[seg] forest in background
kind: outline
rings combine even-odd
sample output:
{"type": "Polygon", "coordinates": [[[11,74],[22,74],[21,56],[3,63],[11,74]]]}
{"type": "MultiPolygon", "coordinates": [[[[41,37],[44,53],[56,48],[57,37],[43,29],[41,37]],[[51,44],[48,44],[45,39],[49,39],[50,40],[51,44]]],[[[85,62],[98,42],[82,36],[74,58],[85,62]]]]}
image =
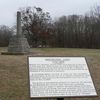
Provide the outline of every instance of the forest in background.
{"type": "MultiPolygon", "coordinates": [[[[49,12],[45,12],[39,7],[32,7],[20,8],[20,11],[22,15],[22,31],[24,35],[27,39],[31,47],[52,47],[71,48],[100,48],[100,6],[97,6],[92,9],[87,14],[81,15],[77,15],[75,14],[66,16],[62,16],[54,20],[52,20],[52,19],[49,12]]],[[[10,38],[14,35],[16,29],[16,25],[11,28],[7,27],[9,26],[1,25],[0,28],[0,45],[1,47],[8,46],[10,38]]]]}

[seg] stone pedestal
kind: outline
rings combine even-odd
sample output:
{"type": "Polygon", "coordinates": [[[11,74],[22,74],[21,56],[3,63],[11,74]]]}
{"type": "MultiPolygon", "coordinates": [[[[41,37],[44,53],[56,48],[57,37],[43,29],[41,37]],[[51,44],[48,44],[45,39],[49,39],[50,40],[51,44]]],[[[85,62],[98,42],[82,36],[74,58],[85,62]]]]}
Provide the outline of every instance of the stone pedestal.
{"type": "Polygon", "coordinates": [[[19,37],[15,36],[11,38],[9,43],[8,50],[9,53],[28,53],[30,48],[26,38],[23,37],[19,37]]]}

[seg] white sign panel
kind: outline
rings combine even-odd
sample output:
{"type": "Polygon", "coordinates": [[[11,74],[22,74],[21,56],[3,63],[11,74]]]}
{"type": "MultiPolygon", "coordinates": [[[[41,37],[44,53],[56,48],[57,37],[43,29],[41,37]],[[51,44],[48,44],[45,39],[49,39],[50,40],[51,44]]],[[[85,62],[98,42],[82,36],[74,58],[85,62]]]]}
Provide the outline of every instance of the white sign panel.
{"type": "Polygon", "coordinates": [[[95,96],[97,95],[90,75],[86,61],[84,57],[30,57],[28,58],[29,62],[29,72],[30,90],[30,97],[36,98],[39,97],[64,97],[81,96],[95,96]]]}

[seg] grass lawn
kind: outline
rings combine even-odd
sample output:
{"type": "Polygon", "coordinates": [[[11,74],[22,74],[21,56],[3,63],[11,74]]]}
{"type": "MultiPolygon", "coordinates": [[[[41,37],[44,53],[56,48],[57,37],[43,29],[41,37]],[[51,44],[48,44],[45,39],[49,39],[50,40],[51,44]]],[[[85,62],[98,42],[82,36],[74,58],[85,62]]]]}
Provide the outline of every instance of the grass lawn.
{"type": "MultiPolygon", "coordinates": [[[[85,56],[87,60],[89,66],[90,72],[92,76],[94,82],[98,95],[98,97],[76,98],[65,98],[65,100],[100,100],[100,49],[86,49],[62,48],[35,48],[31,49],[31,54],[27,55],[0,55],[0,100],[30,100],[29,97],[28,73],[27,58],[27,56],[85,56]]],[[[7,50],[7,48],[0,48],[0,53],[7,50]]],[[[51,100],[50,98],[49,100],[51,100]]],[[[54,100],[53,98],[52,100],[54,100]]]]}

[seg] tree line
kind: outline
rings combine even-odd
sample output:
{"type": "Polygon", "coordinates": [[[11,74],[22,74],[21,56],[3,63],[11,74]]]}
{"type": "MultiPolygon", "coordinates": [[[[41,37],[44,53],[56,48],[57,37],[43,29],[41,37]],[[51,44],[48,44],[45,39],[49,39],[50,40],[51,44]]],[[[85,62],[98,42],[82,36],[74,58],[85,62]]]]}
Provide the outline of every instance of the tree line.
{"type": "MultiPolygon", "coordinates": [[[[39,7],[30,7],[22,8],[20,9],[22,16],[22,27],[23,33],[28,40],[30,46],[35,47],[54,47],[71,48],[100,48],[100,6],[96,6],[96,7],[91,10],[91,11],[84,15],[77,15],[61,16],[62,17],[55,19],[57,20],[52,20],[52,19],[49,12],[45,12],[39,7]]],[[[2,32],[0,30],[0,36],[2,32]]],[[[1,42],[1,38],[0,40],[1,42]]]]}
{"type": "Polygon", "coordinates": [[[13,34],[13,32],[12,28],[7,27],[9,26],[1,25],[0,28],[0,45],[1,47],[5,47],[8,46],[9,42],[10,39],[13,34]]]}
{"type": "Polygon", "coordinates": [[[73,15],[69,16],[62,16],[59,20],[54,23],[56,31],[54,32],[56,32],[55,37],[55,46],[60,47],[67,47],[71,48],[69,47],[76,48],[100,48],[100,18],[99,14],[98,16],[90,16],[92,15],[86,16],[88,15],[82,16],[76,15],[73,15]]]}

